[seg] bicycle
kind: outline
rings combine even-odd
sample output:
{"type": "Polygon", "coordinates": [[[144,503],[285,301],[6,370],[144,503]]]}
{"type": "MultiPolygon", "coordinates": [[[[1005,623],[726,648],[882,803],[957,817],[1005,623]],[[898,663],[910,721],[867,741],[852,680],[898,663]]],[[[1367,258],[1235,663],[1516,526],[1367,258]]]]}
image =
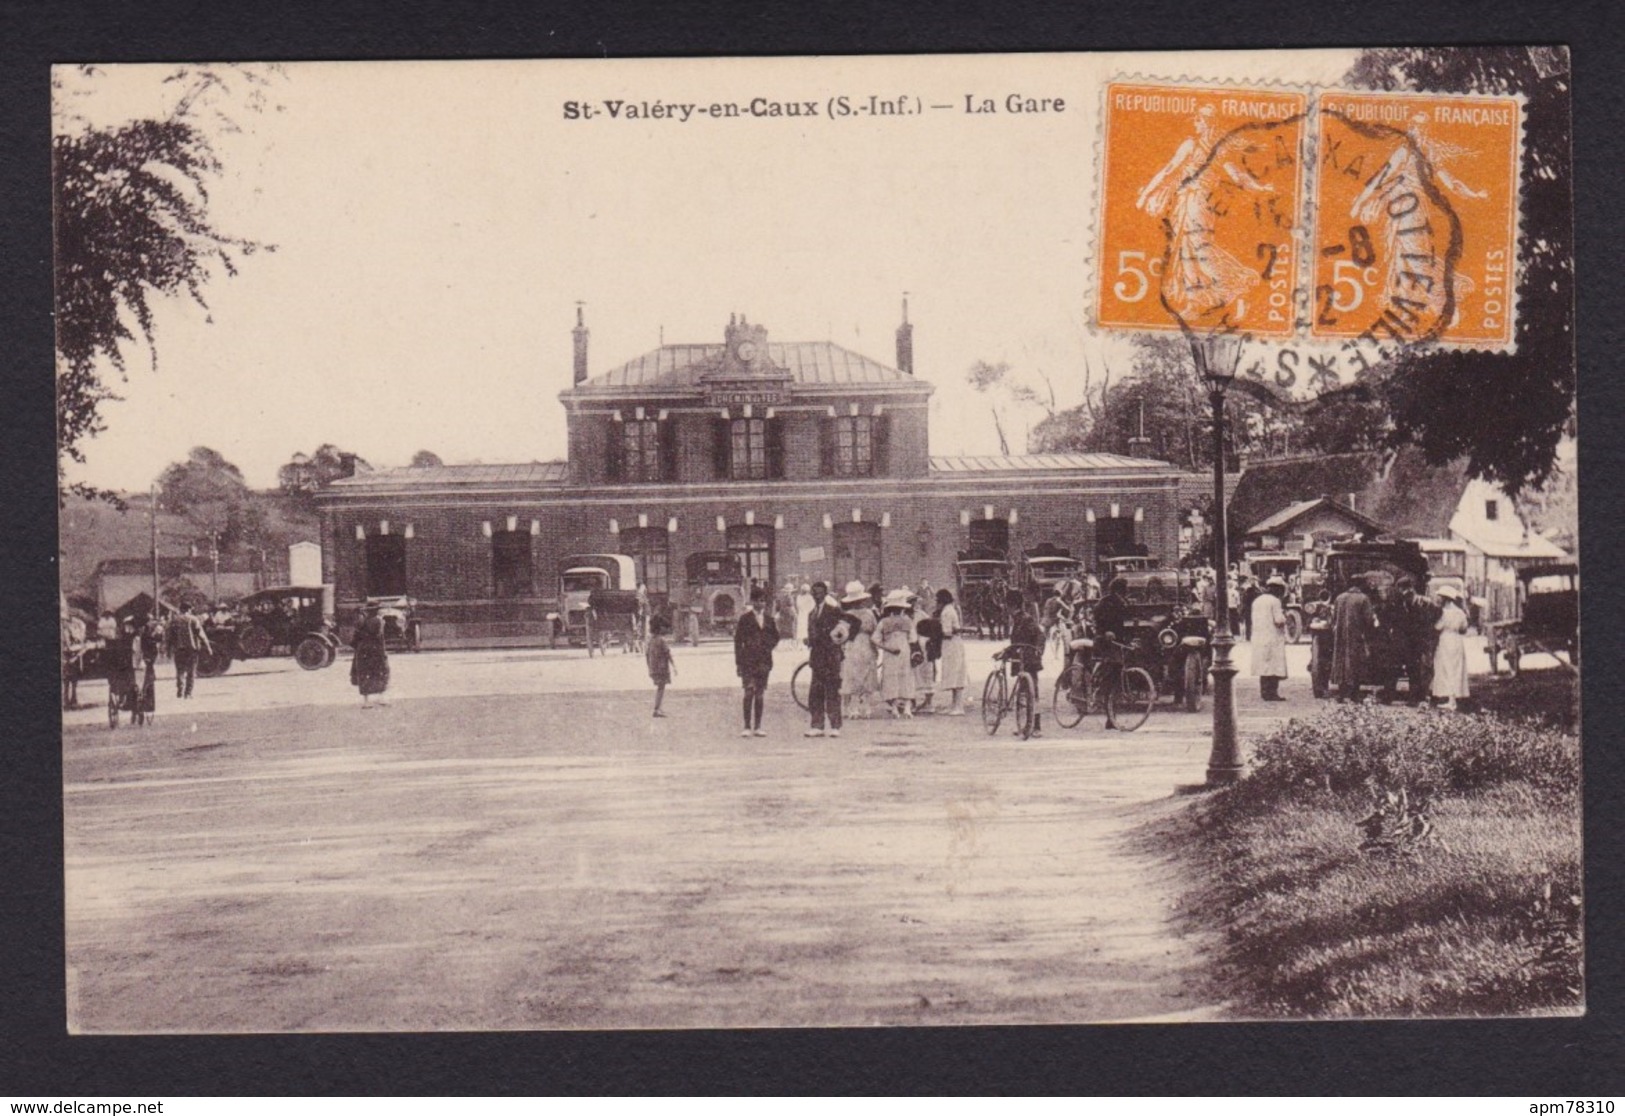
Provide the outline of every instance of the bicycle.
{"type": "Polygon", "coordinates": [[[1094,640],[1080,639],[1071,642],[1072,657],[1056,681],[1052,703],[1052,714],[1058,725],[1065,728],[1074,728],[1089,714],[1107,714],[1120,731],[1135,731],[1147,720],[1157,698],[1156,685],[1149,672],[1139,667],[1123,665],[1115,687],[1108,687],[1103,679],[1110,663],[1103,659],[1092,659],[1094,640]]]}
{"type": "MultiPolygon", "coordinates": [[[[1036,726],[1037,691],[1033,676],[1022,668],[1021,648],[1009,648],[995,656],[998,663],[985,681],[980,714],[989,735],[995,734],[1007,713],[1015,712],[1017,734],[1024,739],[1030,738],[1036,726]],[[1013,687],[1007,678],[1007,673],[1015,678],[1013,687]]],[[[1041,653],[1041,648],[1025,647],[1028,652],[1041,653]]]]}
{"type": "Polygon", "coordinates": [[[808,698],[811,679],[811,663],[810,660],[801,663],[793,672],[790,679],[791,695],[796,705],[804,711],[809,711],[808,698]]]}

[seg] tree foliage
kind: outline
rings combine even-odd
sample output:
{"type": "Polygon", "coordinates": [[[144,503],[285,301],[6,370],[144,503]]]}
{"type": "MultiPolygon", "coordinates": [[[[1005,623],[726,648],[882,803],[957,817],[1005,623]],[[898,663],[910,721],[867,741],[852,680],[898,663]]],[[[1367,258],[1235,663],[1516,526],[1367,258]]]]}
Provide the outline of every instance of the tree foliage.
{"type": "MultiPolygon", "coordinates": [[[[144,342],[152,367],[157,368],[154,307],[160,299],[182,296],[207,309],[203,290],[218,274],[235,275],[239,258],[273,247],[225,234],[211,220],[209,186],[223,171],[207,132],[222,119],[214,107],[216,95],[231,86],[218,69],[182,69],[171,76],[182,96],[167,116],[96,128],[69,111],[61,79],[55,82],[59,103],[52,151],[55,255],[55,318],[57,345],[59,489],[94,496],[106,495],[81,484],[60,484],[66,461],[85,462],[85,443],[106,428],[100,406],[117,397],[107,380],[109,369],[127,379],[126,346],[144,342]]],[[[80,67],[79,77],[94,78],[95,68],[80,67]]]]}
{"type": "MultiPolygon", "coordinates": [[[[331,443],[324,443],[311,454],[295,453],[278,471],[278,485],[281,492],[295,507],[305,511],[313,511],[315,507],[315,495],[336,480],[353,472],[370,468],[367,462],[358,455],[350,453],[331,443]]],[[[429,451],[419,451],[419,457],[429,451]]],[[[415,456],[413,464],[420,463],[415,456]]]]}
{"type": "Polygon", "coordinates": [[[1435,464],[1465,456],[1470,473],[1498,483],[1513,493],[1545,481],[1554,467],[1559,440],[1572,417],[1575,396],[1570,81],[1568,55],[1562,48],[1474,47],[1465,49],[1403,47],[1365,50],[1347,76],[1349,84],[1383,90],[1427,89],[1441,92],[1523,94],[1526,98],[1519,237],[1518,313],[1515,354],[1495,354],[1462,350],[1438,350],[1403,357],[1377,387],[1392,421],[1391,442],[1415,442],[1435,464]]]}
{"type": "Polygon", "coordinates": [[[211,448],[199,446],[192,449],[185,461],[173,463],[164,470],[159,479],[159,506],[161,510],[184,516],[197,532],[197,542],[218,547],[223,554],[264,546],[267,540],[268,516],[263,504],[248,487],[239,468],[211,448]]]}
{"type": "Polygon", "coordinates": [[[425,449],[421,449],[413,455],[410,465],[415,468],[440,466],[444,463],[440,456],[432,451],[425,449]]]}

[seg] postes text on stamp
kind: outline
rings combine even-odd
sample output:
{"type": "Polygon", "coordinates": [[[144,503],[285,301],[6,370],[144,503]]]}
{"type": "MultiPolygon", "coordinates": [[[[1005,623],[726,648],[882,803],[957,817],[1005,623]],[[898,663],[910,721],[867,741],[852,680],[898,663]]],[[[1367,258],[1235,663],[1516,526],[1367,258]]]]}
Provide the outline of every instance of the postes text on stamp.
{"type": "Polygon", "coordinates": [[[1099,202],[1099,253],[1094,297],[1096,322],[1102,327],[1133,330],[1226,329],[1262,336],[1289,336],[1295,328],[1298,275],[1296,231],[1302,204],[1301,150],[1308,98],[1300,92],[1237,87],[1111,82],[1105,88],[1103,161],[1099,202]]]}
{"type": "Polygon", "coordinates": [[[1503,351],[1513,343],[1521,104],[1515,98],[1331,92],[1319,96],[1314,196],[1312,338],[1367,339],[1383,344],[1434,342],[1503,351]]]}

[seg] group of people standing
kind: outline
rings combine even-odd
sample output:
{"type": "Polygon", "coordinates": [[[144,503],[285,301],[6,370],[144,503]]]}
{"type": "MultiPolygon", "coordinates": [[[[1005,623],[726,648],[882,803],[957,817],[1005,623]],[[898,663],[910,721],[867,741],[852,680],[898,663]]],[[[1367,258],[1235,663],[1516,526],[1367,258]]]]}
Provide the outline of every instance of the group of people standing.
{"type": "Polygon", "coordinates": [[[1439,702],[1454,710],[1459,700],[1470,698],[1465,638],[1470,622],[1459,591],[1453,585],[1440,586],[1433,600],[1418,592],[1413,579],[1401,576],[1384,592],[1385,575],[1373,573],[1356,580],[1330,604],[1323,598],[1307,608],[1312,638],[1311,673],[1316,697],[1330,697],[1334,687],[1338,702],[1358,700],[1363,685],[1374,681],[1383,700],[1395,699],[1399,672],[1406,674],[1408,704],[1439,702]]]}
{"type": "MultiPolygon", "coordinates": [[[[1388,575],[1372,572],[1356,580],[1333,601],[1325,588],[1303,605],[1311,639],[1310,675],[1314,697],[1345,702],[1359,700],[1366,685],[1376,685],[1381,701],[1393,701],[1398,695],[1398,676],[1405,675],[1409,705],[1440,702],[1455,710],[1458,700],[1470,697],[1465,640],[1469,620],[1458,590],[1448,584],[1435,591],[1436,601],[1418,592],[1413,579],[1402,576],[1385,592],[1388,575]]],[[[1273,577],[1251,608],[1253,670],[1260,678],[1265,700],[1279,700],[1279,682],[1285,678],[1286,618],[1281,604],[1285,582],[1273,577]]]]}
{"type": "MultiPolygon", "coordinates": [[[[848,582],[837,600],[822,580],[808,585],[809,608],[795,619],[795,639],[808,649],[811,678],[808,699],[811,721],[806,737],[839,736],[846,716],[865,718],[873,714],[877,700],[891,717],[906,718],[933,710],[936,692],[947,691],[951,700],[946,716],[963,716],[962,692],[967,684],[962,616],[951,591],[942,588],[932,597],[903,588],[887,591],[855,580],[848,582]]],[[[734,639],[736,669],[743,685],[741,736],[765,736],[761,722],[774,651],[783,636],[776,616],[769,614],[767,591],[754,589],[749,609],[737,624],[734,639]]],[[[660,683],[651,640],[651,678],[657,682],[657,716],[660,683]]],[[[669,650],[657,656],[669,666],[669,650]]]]}

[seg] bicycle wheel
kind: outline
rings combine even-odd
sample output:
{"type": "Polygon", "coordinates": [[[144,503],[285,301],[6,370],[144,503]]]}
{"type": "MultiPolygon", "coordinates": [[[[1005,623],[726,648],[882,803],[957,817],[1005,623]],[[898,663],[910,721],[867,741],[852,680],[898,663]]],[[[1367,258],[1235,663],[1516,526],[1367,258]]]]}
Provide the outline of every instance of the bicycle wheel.
{"type": "Polygon", "coordinates": [[[1122,672],[1118,687],[1108,698],[1112,703],[1113,720],[1118,728],[1124,731],[1133,731],[1142,725],[1149,716],[1157,696],[1156,687],[1149,673],[1142,668],[1126,667],[1122,672]]]}
{"type": "Polygon", "coordinates": [[[1089,709],[1090,701],[1089,676],[1081,663],[1075,662],[1068,665],[1057,680],[1052,705],[1052,714],[1057,724],[1066,728],[1072,728],[1081,723],[1089,709]]]}
{"type": "Polygon", "coordinates": [[[1036,687],[1030,675],[1023,671],[1016,680],[1013,702],[1017,734],[1023,739],[1029,739],[1035,730],[1037,700],[1036,687]]]}
{"type": "Polygon", "coordinates": [[[985,728],[990,735],[996,733],[1005,711],[1008,693],[1006,679],[1001,665],[990,673],[985,684],[982,701],[981,713],[985,728]]]}
{"type": "Polygon", "coordinates": [[[811,667],[810,661],[799,665],[791,676],[790,685],[792,697],[796,704],[804,711],[809,710],[808,699],[808,692],[810,687],[811,667]]]}

